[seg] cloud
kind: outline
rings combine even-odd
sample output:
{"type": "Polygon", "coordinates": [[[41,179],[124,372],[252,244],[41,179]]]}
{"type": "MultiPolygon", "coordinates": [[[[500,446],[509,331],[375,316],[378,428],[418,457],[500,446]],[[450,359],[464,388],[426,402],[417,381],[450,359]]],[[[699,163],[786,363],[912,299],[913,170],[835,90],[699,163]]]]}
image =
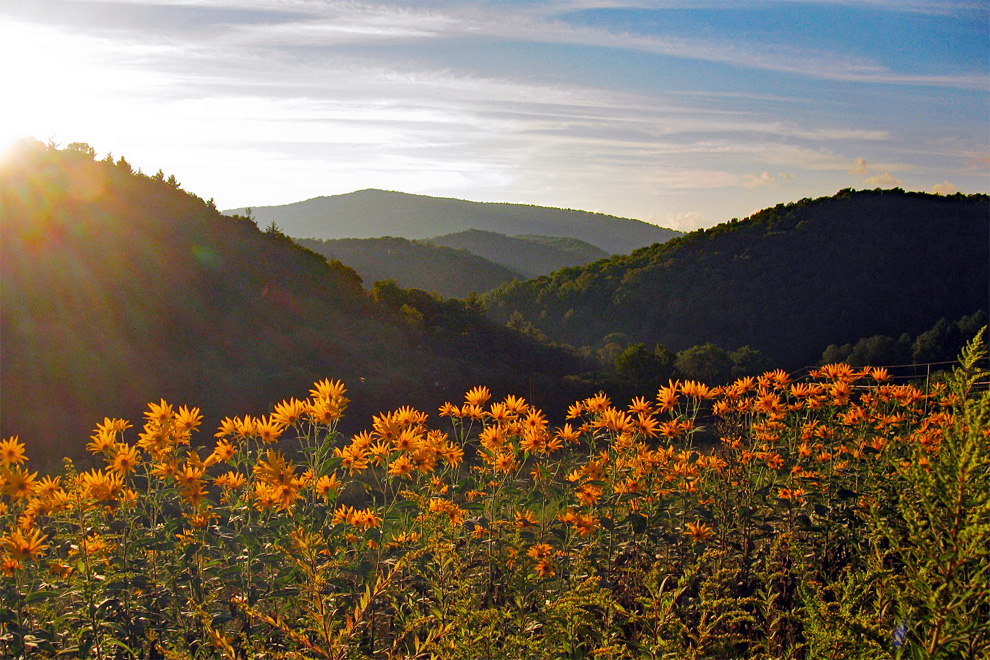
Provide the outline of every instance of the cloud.
{"type": "Polygon", "coordinates": [[[904,182],[894,176],[888,171],[885,171],[881,173],[868,178],[863,181],[864,184],[871,185],[875,187],[885,188],[902,187],[904,182]]]}
{"type": "Polygon", "coordinates": [[[667,213],[664,221],[651,220],[668,228],[675,229],[680,231],[689,232],[712,224],[700,212],[692,211],[693,212],[673,213],[667,213]]]}
{"type": "Polygon", "coordinates": [[[960,191],[958,187],[949,181],[942,181],[944,182],[934,185],[929,191],[934,194],[947,195],[952,195],[960,191]]]}
{"type": "Polygon", "coordinates": [[[971,173],[983,175],[990,173],[990,156],[984,155],[979,155],[968,160],[965,165],[965,170],[967,173],[971,173]]]}
{"type": "Polygon", "coordinates": [[[849,174],[856,175],[864,175],[869,173],[869,167],[867,163],[866,159],[861,157],[862,158],[857,158],[852,167],[848,171],[849,174]]]}
{"type": "Polygon", "coordinates": [[[750,188],[759,187],[776,183],[775,177],[769,172],[764,171],[759,176],[747,174],[743,176],[745,181],[743,185],[750,188]]]}
{"type": "Polygon", "coordinates": [[[773,44],[740,39],[732,41],[703,38],[634,33],[610,30],[604,27],[571,24],[567,22],[568,7],[551,4],[532,11],[500,8],[498,14],[477,13],[475,22],[466,22],[462,25],[478,34],[501,38],[510,38],[539,43],[560,43],[636,51],[684,59],[729,64],[738,67],[794,74],[811,78],[860,83],[935,86],[981,90],[990,88],[985,76],[977,73],[939,74],[904,74],[869,60],[857,59],[844,53],[777,43],[773,44]]]}

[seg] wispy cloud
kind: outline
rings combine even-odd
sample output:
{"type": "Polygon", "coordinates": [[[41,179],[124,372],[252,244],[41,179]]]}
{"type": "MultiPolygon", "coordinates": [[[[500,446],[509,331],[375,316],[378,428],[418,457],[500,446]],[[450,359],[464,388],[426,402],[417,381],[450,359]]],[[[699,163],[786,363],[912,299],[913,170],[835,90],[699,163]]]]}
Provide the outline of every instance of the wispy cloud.
{"type": "Polygon", "coordinates": [[[948,181],[944,181],[931,187],[928,191],[934,194],[948,195],[952,195],[959,192],[958,186],[948,181]]]}
{"type": "Polygon", "coordinates": [[[904,185],[904,182],[900,179],[896,177],[889,172],[886,171],[870,177],[863,181],[864,184],[883,188],[900,187],[904,185]]]}
{"type": "MultiPolygon", "coordinates": [[[[633,51],[688,60],[696,60],[835,81],[890,85],[930,86],[980,90],[990,89],[990,82],[984,72],[912,73],[895,71],[880,63],[843,53],[783,43],[769,43],[738,38],[733,40],[636,33],[567,22],[567,16],[576,9],[596,9],[612,7],[642,7],[657,9],[652,3],[580,3],[557,2],[537,3],[460,3],[440,2],[415,4],[387,2],[324,2],[301,0],[237,0],[230,2],[215,0],[128,0],[134,4],[177,6],[193,5],[275,12],[291,11],[307,17],[303,20],[258,22],[248,25],[233,25],[221,39],[252,46],[337,46],[351,44],[380,44],[402,41],[478,38],[514,40],[545,44],[562,44],[633,51]]],[[[871,4],[893,11],[923,11],[927,3],[876,2],[871,4]]],[[[670,3],[663,8],[680,6],[738,9],[742,3],[711,2],[707,3],[670,3]]],[[[972,3],[954,3],[955,10],[973,9],[972,3]]],[[[853,2],[836,2],[832,4],[855,6],[853,2]]]]}
{"type": "MultiPolygon", "coordinates": [[[[603,25],[578,25],[568,17],[576,9],[637,5],[618,2],[340,2],[325,0],[122,0],[113,7],[129,4],[155,7],[109,24],[73,29],[66,19],[57,27],[40,19],[19,19],[11,33],[29,32],[37,53],[37,75],[55,81],[49,92],[17,95],[4,112],[40,129],[40,136],[90,141],[149,168],[175,171],[189,189],[216,197],[221,205],[281,203],[365,187],[596,209],[694,228],[791,195],[827,194],[850,184],[905,185],[899,175],[927,188],[948,177],[961,186],[985,185],[987,167],[985,121],[977,134],[967,125],[955,132],[937,125],[938,109],[932,103],[927,123],[910,119],[911,102],[930,103],[906,85],[939,85],[938,95],[963,94],[988,87],[986,78],[947,68],[945,74],[897,73],[885,64],[782,39],[773,44],[686,34],[636,34],[603,25]],[[579,52],[591,68],[618,53],[646,54],[650,75],[624,86],[605,76],[558,75],[549,64],[502,66],[496,60],[480,66],[457,59],[474,45],[498,44],[497,54],[528,46],[564,59],[579,52]],[[706,63],[731,65],[733,81],[717,84],[705,79],[706,63]],[[686,81],[663,76],[673,57],[698,75],[686,81]],[[803,85],[763,85],[767,72],[792,72],[803,85]],[[892,84],[908,102],[874,111],[874,101],[885,99],[892,84]],[[208,30],[183,11],[211,6],[208,30]],[[177,21],[167,30],[145,16],[161,11],[177,21]],[[832,81],[870,83],[841,87],[849,97],[833,98],[832,81]],[[731,82],[751,76],[754,83],[736,87],[731,82]],[[938,155],[938,170],[926,164],[938,155]]],[[[27,90],[31,76],[22,68],[2,75],[27,90]]],[[[17,50],[0,42],[6,61],[18,61],[17,50]]],[[[678,4],[738,8],[739,4],[724,2],[678,4]]]]}

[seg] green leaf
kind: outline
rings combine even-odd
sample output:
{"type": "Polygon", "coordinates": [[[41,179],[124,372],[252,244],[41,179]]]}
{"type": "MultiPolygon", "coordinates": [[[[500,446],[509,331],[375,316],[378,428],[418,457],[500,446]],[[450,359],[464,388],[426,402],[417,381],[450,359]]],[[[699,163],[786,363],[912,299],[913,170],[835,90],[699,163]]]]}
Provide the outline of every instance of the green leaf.
{"type": "Polygon", "coordinates": [[[44,601],[53,596],[57,596],[59,592],[52,590],[42,590],[33,592],[27,595],[24,602],[27,604],[32,604],[44,601]]]}

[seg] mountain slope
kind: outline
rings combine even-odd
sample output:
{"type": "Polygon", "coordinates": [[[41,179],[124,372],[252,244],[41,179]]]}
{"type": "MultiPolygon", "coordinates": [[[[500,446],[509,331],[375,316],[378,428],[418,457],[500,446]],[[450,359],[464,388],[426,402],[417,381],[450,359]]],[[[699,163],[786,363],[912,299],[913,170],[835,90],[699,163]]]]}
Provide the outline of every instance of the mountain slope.
{"type": "Polygon", "coordinates": [[[464,250],[521,273],[529,278],[541,276],[566,267],[581,265],[607,257],[608,253],[588,243],[568,237],[526,236],[511,237],[493,232],[473,229],[428,239],[431,244],[464,250]]]}
{"type": "Polygon", "coordinates": [[[393,237],[369,239],[337,239],[333,240],[295,239],[297,243],[330,259],[338,260],[355,270],[367,286],[382,280],[394,280],[401,286],[436,292],[445,297],[462,298],[473,292],[482,293],[515,279],[524,279],[523,274],[464,250],[393,237]]]}
{"type": "MultiPolygon", "coordinates": [[[[474,229],[490,231],[508,235],[531,234],[559,237],[573,237],[594,245],[611,254],[627,253],[637,248],[668,240],[680,233],[641,221],[589,212],[504,203],[483,203],[369,189],[341,195],[321,197],[282,206],[253,207],[252,214],[260,226],[265,227],[274,221],[282,231],[293,237],[327,239],[396,236],[412,239],[422,239],[474,229]]],[[[243,207],[229,212],[245,213],[243,207]]]]}
{"type": "Polygon", "coordinates": [[[989,307],[987,281],[990,264],[990,218],[987,195],[945,197],[900,191],[844,191],[832,197],[778,206],[737,221],[587,266],[563,270],[539,279],[508,284],[485,296],[490,313],[501,322],[513,317],[532,324],[554,340],[577,345],[598,345],[608,333],[624,333],[632,341],[662,344],[676,351],[708,341],[730,350],[743,345],[752,345],[783,366],[798,367],[816,362],[827,344],[850,342],[877,334],[921,333],[942,317],[953,319],[989,307]]]}
{"type": "Polygon", "coordinates": [[[179,189],[177,182],[133,173],[125,161],[94,161],[90,149],[55,150],[29,140],[9,152],[0,166],[2,222],[0,234],[0,436],[20,435],[33,458],[78,454],[95,424],[105,416],[124,417],[139,427],[146,404],[164,396],[170,403],[200,406],[206,416],[201,437],[208,438],[223,415],[265,414],[278,396],[304,396],[315,379],[343,378],[354,401],[344,424],[366,426],[372,413],[409,403],[432,412],[444,399],[458,400],[469,387],[485,382],[496,392],[524,391],[535,381],[539,393],[553,396],[565,374],[585,368],[577,359],[488,321],[477,307],[395,289],[369,296],[354,271],[297,245],[279,232],[263,232],[247,218],[223,216],[204,201],[179,189]]]}

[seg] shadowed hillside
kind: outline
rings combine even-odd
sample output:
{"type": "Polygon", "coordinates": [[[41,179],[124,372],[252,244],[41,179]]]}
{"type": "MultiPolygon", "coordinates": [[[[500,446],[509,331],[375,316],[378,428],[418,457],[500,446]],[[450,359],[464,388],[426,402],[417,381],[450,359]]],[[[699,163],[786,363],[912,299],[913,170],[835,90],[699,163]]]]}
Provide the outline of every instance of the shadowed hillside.
{"type": "MultiPolygon", "coordinates": [[[[611,254],[627,253],[637,248],[668,240],[680,233],[641,221],[594,213],[516,204],[475,202],[369,189],[336,196],[320,197],[287,205],[252,208],[252,215],[263,228],[274,221],[285,233],[293,237],[327,239],[396,236],[412,239],[424,239],[476,228],[508,235],[531,234],[559,237],[573,237],[594,245],[611,254]]],[[[241,208],[230,212],[244,213],[247,209],[241,208]]]]}
{"type": "Polygon", "coordinates": [[[511,237],[492,232],[473,229],[430,239],[430,243],[464,250],[519,272],[530,278],[548,274],[562,268],[586,264],[609,256],[609,254],[593,245],[573,238],[524,235],[511,237]]]}
{"type": "Polygon", "coordinates": [[[987,279],[990,266],[990,219],[986,195],[939,196],[899,191],[842,191],[834,196],[768,208],[746,219],[695,232],[667,243],[529,281],[508,284],[485,297],[493,317],[533,326],[555,341],[599,347],[609,333],[623,333],[631,341],[663,345],[676,351],[708,341],[730,350],[748,344],[783,366],[796,367],[816,363],[827,345],[854,342],[863,337],[922,333],[943,317],[951,319],[989,308],[987,279]]]}
{"type": "Polygon", "coordinates": [[[382,408],[408,404],[431,408],[481,382],[508,390],[526,390],[535,382],[540,395],[552,396],[564,374],[583,368],[576,359],[488,321],[478,307],[396,289],[389,300],[403,299],[397,308],[363,290],[355,271],[299,246],[278,231],[263,232],[248,218],[222,216],[211,204],[181,190],[175,179],[134,173],[124,159],[96,161],[86,144],[60,151],[29,140],[10,151],[0,167],[2,222],[0,237],[0,369],[1,435],[19,435],[33,456],[55,458],[64,453],[80,451],[95,424],[105,416],[125,417],[137,425],[148,402],[163,395],[170,403],[199,405],[207,417],[202,434],[209,438],[221,416],[269,410],[273,396],[304,396],[315,379],[342,378],[356,401],[368,400],[344,419],[360,426],[382,408]]]}
{"type": "Polygon", "coordinates": [[[393,280],[401,286],[436,292],[445,297],[463,298],[472,293],[482,293],[515,279],[524,279],[523,274],[464,250],[393,237],[369,239],[338,239],[332,240],[294,239],[297,243],[330,259],[336,259],[353,268],[367,285],[384,280],[393,280]]]}

